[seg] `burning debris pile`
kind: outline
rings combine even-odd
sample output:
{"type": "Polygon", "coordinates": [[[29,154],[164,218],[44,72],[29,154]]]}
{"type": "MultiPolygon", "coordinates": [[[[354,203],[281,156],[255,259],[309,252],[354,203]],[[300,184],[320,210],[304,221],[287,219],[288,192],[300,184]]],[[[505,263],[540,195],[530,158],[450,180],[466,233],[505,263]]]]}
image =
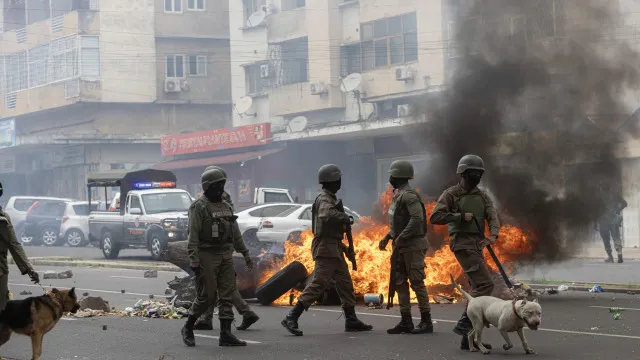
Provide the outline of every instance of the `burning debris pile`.
{"type": "MultiPolygon", "coordinates": [[[[366,294],[382,294],[386,297],[388,293],[388,285],[390,270],[390,251],[379,251],[378,243],[389,231],[383,215],[378,214],[378,221],[365,216],[353,230],[353,236],[359,270],[351,272],[356,294],[361,298],[366,294]]],[[[425,281],[433,302],[439,302],[452,297],[454,301],[461,296],[451,286],[449,278],[450,273],[458,280],[463,278],[463,272],[453,254],[448,247],[449,241],[446,226],[435,226],[429,223],[428,239],[430,243],[440,243],[439,247],[431,247],[427,255],[426,263],[427,267],[425,281]]],[[[508,274],[515,270],[515,261],[522,255],[532,251],[536,240],[522,229],[505,224],[500,231],[500,240],[493,248],[508,274]]],[[[294,261],[302,263],[309,273],[313,272],[314,264],[310,250],[313,237],[311,230],[302,233],[298,241],[285,243],[285,258],[273,262],[262,274],[258,284],[263,284],[282,268],[294,261]]],[[[390,188],[381,196],[379,206],[384,214],[390,205],[392,197],[392,189],[390,188]]],[[[290,294],[286,293],[276,300],[273,304],[286,305],[290,303],[290,294]]],[[[497,286],[494,295],[502,297],[509,296],[504,287],[497,286]]],[[[426,207],[427,220],[436,203],[429,203],[426,207]]],[[[486,254],[488,266],[497,273],[497,267],[486,254]]],[[[504,282],[501,278],[496,278],[496,285],[504,282]]],[[[301,288],[299,287],[293,291],[296,297],[301,288]]],[[[411,291],[412,300],[415,300],[415,294],[411,291]]],[[[465,280],[460,284],[466,284],[465,280]]]]}

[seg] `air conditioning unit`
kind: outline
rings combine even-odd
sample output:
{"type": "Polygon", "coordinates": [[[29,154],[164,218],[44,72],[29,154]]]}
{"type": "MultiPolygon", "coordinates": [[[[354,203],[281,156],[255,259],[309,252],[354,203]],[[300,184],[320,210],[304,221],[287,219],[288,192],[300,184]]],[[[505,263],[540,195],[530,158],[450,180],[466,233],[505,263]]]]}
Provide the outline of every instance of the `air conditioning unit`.
{"type": "Polygon", "coordinates": [[[310,93],[313,95],[318,95],[326,93],[328,90],[324,83],[325,82],[312,82],[314,83],[310,83],[310,93]]]}
{"type": "Polygon", "coordinates": [[[395,76],[397,81],[404,81],[408,80],[413,79],[414,75],[414,72],[412,68],[408,66],[400,66],[395,69],[395,76]]]}
{"type": "Polygon", "coordinates": [[[272,69],[270,65],[268,64],[264,64],[260,65],[260,77],[264,79],[265,78],[270,78],[272,75],[272,69]]]}
{"type": "Polygon", "coordinates": [[[165,79],[164,86],[164,90],[166,93],[179,92],[181,91],[180,79],[165,79]]]}
{"type": "Polygon", "coordinates": [[[409,104],[403,104],[397,106],[397,116],[400,117],[404,117],[411,116],[413,113],[413,109],[411,105],[409,104]]]}

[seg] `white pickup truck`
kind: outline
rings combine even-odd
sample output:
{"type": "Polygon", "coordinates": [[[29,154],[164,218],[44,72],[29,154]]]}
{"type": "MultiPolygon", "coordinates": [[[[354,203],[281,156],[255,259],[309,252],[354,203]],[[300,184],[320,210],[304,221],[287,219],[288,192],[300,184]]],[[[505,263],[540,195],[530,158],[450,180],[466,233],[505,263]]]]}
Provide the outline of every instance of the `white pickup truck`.
{"type": "Polygon", "coordinates": [[[101,186],[106,187],[120,186],[120,194],[126,196],[121,202],[125,204],[115,211],[91,212],[89,216],[89,238],[91,243],[102,250],[104,257],[108,259],[114,259],[118,257],[120,250],[128,248],[139,249],[148,249],[154,259],[159,260],[168,242],[187,240],[188,216],[188,208],[195,199],[186,191],[176,188],[175,176],[170,172],[155,170],[144,170],[126,174],[122,179],[89,179],[89,187],[101,186]]]}

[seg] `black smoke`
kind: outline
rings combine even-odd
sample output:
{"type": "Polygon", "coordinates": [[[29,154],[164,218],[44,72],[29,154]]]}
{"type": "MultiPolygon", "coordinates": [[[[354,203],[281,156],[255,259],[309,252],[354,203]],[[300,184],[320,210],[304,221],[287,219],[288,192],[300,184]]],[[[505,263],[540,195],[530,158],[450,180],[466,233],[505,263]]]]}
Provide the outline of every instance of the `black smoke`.
{"type": "MultiPolygon", "coordinates": [[[[458,180],[455,172],[458,159],[469,152],[485,158],[486,172],[482,183],[490,192],[497,203],[502,223],[510,223],[528,229],[537,240],[534,254],[523,254],[522,261],[559,261],[574,253],[586,241],[585,230],[589,230],[601,215],[608,196],[620,191],[620,163],[614,154],[622,139],[620,126],[632,113],[623,100],[622,94],[640,85],[639,54],[624,43],[603,35],[621,24],[617,9],[607,7],[606,2],[591,0],[565,2],[558,0],[483,0],[475,3],[466,14],[482,21],[457,21],[455,47],[463,56],[447,60],[453,68],[445,90],[438,95],[422,99],[420,116],[426,116],[427,121],[420,130],[409,135],[413,145],[435,156],[426,173],[419,177],[415,185],[428,195],[437,197],[441,191],[458,180]],[[504,144],[497,143],[497,133],[512,140],[504,144]],[[510,31],[519,28],[527,31],[510,31]]],[[[631,134],[634,121],[628,121],[624,131],[631,134]]]]}

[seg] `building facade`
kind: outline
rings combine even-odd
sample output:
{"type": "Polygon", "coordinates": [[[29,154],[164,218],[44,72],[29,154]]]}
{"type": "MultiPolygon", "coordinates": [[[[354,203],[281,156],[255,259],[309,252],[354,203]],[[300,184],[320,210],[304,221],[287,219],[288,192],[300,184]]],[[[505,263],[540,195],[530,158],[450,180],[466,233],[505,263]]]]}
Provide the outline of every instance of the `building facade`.
{"type": "Polygon", "coordinates": [[[125,1],[69,0],[52,1],[34,0],[0,0],[0,130],[2,138],[0,146],[0,169],[7,194],[55,195],[81,199],[86,198],[86,177],[88,173],[114,170],[147,168],[161,160],[160,141],[162,136],[229,126],[231,122],[230,70],[228,8],[210,0],[125,1]]]}

